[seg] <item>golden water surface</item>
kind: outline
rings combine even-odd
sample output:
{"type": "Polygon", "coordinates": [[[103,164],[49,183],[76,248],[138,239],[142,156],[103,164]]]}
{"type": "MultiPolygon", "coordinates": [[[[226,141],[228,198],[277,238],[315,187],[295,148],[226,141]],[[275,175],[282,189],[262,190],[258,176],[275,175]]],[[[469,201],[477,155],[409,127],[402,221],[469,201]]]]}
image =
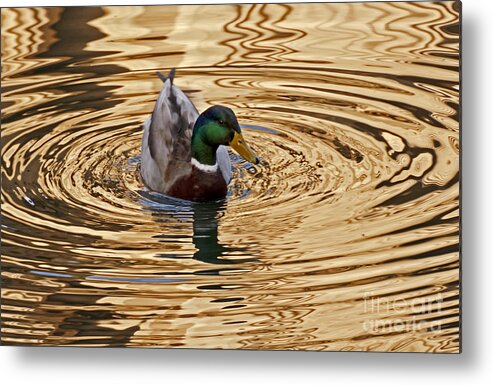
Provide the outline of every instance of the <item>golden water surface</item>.
{"type": "Polygon", "coordinates": [[[153,6],[2,9],[1,211],[2,217],[2,344],[89,346],[459,352],[459,5],[447,2],[172,6],[153,6]],[[255,167],[233,154],[234,176],[226,200],[203,205],[180,202],[145,190],[139,178],[141,126],[151,111],[162,84],[154,72],[177,67],[176,82],[202,110],[215,103],[231,107],[236,113],[248,140],[264,161],[255,167]]]}

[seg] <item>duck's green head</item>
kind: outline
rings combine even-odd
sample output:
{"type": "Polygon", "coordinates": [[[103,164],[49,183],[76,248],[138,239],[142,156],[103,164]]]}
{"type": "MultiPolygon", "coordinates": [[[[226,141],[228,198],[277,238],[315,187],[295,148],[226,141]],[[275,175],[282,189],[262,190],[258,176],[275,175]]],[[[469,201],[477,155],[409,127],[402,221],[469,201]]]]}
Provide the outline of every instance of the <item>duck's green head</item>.
{"type": "Polygon", "coordinates": [[[229,108],[222,106],[212,106],[202,113],[198,118],[194,126],[192,140],[192,156],[198,161],[203,164],[212,165],[216,163],[216,152],[219,145],[231,146],[236,152],[246,160],[255,164],[259,164],[259,158],[245,141],[242,135],[241,130],[234,112],[229,108]]]}

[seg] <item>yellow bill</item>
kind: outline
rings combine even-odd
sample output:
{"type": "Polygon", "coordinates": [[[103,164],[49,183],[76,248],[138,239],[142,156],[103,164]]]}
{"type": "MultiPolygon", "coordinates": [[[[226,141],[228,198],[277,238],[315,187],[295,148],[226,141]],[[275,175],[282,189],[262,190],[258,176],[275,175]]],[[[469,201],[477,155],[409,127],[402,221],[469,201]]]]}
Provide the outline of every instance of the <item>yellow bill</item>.
{"type": "Polygon", "coordinates": [[[255,164],[259,164],[259,158],[256,154],[246,143],[241,133],[235,132],[233,140],[230,142],[230,146],[243,158],[249,162],[255,164]]]}

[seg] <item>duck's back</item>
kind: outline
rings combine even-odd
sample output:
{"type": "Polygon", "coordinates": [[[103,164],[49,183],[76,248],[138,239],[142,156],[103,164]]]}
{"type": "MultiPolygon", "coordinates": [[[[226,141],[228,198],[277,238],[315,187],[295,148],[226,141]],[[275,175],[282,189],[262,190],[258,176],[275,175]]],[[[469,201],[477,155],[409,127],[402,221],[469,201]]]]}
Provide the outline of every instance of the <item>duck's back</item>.
{"type": "Polygon", "coordinates": [[[173,85],[174,70],[172,70],[167,78],[160,76],[164,82],[163,86],[151,116],[144,124],[144,133],[142,143],[141,175],[145,183],[151,190],[166,193],[177,180],[191,173],[191,140],[193,127],[199,114],[197,110],[190,100],[177,86],[173,85]]]}

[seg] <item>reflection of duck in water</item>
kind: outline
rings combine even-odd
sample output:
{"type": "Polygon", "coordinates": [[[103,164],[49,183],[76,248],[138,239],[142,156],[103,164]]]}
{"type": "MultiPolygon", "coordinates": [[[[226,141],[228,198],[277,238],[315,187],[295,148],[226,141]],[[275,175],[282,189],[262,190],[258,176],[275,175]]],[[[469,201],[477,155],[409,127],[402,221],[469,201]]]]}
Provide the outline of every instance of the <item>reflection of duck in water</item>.
{"type": "MultiPolygon", "coordinates": [[[[167,223],[186,222],[193,221],[193,231],[192,242],[196,250],[193,254],[193,258],[199,261],[212,264],[234,264],[257,261],[257,259],[251,257],[251,252],[248,247],[227,245],[219,240],[219,226],[218,219],[226,212],[226,200],[196,203],[183,201],[153,193],[143,192],[147,202],[151,202],[155,205],[152,214],[156,222],[163,224],[163,233],[155,236],[160,242],[167,243],[171,241],[175,241],[176,236],[170,233],[167,223]],[[234,259],[228,259],[228,256],[232,253],[236,254],[234,259]]],[[[167,258],[175,258],[176,255],[167,253],[159,256],[167,258]]]]}
{"type": "Polygon", "coordinates": [[[206,201],[224,197],[227,192],[227,186],[231,178],[231,162],[225,146],[229,145],[239,153],[245,160],[257,164],[259,159],[246,143],[243,138],[239,124],[233,111],[227,107],[219,106],[210,107],[200,115],[190,100],[177,86],[173,85],[174,68],[167,78],[158,73],[164,84],[151,116],[145,123],[142,145],[141,175],[147,187],[154,191],[191,201],[206,201]]]}
{"type": "Polygon", "coordinates": [[[245,247],[234,247],[222,244],[218,238],[218,215],[225,210],[224,202],[219,201],[217,202],[209,202],[195,205],[193,209],[193,242],[197,250],[194,255],[194,259],[204,262],[215,264],[233,264],[257,261],[253,258],[237,258],[233,260],[222,257],[232,252],[239,253],[245,253],[248,249],[245,247]]]}

